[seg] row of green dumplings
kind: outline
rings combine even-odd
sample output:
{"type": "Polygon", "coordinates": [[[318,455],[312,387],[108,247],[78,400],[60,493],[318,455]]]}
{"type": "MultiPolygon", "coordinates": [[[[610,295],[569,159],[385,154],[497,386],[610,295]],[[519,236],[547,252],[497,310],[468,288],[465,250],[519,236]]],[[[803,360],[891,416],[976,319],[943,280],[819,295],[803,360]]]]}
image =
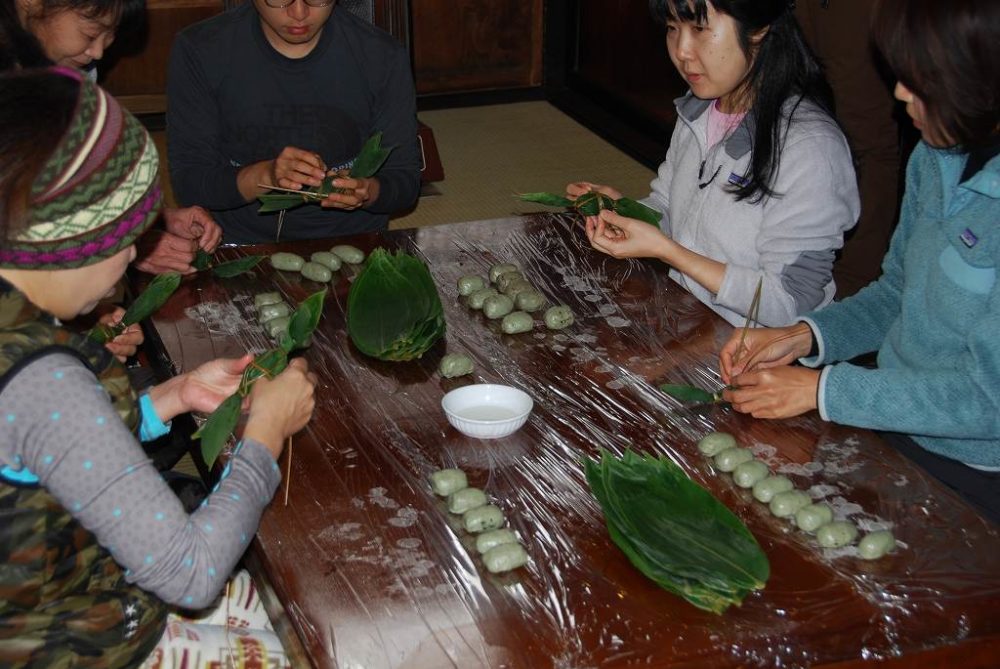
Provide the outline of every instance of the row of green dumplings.
{"type": "Polygon", "coordinates": [[[268,292],[255,295],[254,302],[258,317],[258,321],[272,339],[277,341],[288,329],[292,308],[282,298],[280,292],[268,292]]]}
{"type": "Polygon", "coordinates": [[[365,258],[364,252],[352,245],[336,245],[328,251],[321,251],[312,253],[308,262],[300,255],[288,252],[276,252],[270,256],[270,262],[274,268],[283,271],[299,271],[305,278],[322,283],[329,282],[332,278],[333,272],[338,271],[344,263],[351,264],[361,264],[365,258]]]}
{"type": "MultiPolygon", "coordinates": [[[[755,458],[749,449],[738,447],[735,438],[727,433],[715,432],[707,435],[698,442],[698,449],[704,456],[712,458],[716,469],[731,474],[736,485],[745,489],[751,489],[755,499],[769,505],[769,509],[775,517],[793,519],[798,528],[810,534],[814,534],[819,545],[826,548],[839,548],[853,543],[859,534],[856,526],[849,520],[833,521],[833,509],[827,503],[814,503],[808,494],[794,488],[794,484],[785,476],[772,474],[765,463],[755,458]]],[[[882,530],[867,534],[858,544],[858,553],[863,559],[874,560],[883,556],[894,548],[895,540],[891,532],[882,530]]]]}
{"type": "MultiPolygon", "coordinates": [[[[484,277],[477,275],[467,275],[459,278],[457,284],[459,294],[466,298],[466,303],[470,308],[483,311],[484,315],[491,320],[501,319],[501,330],[507,334],[517,334],[530,331],[534,325],[533,314],[546,306],[546,298],[525,277],[518,266],[512,263],[500,263],[492,266],[489,271],[489,285],[484,277]]],[[[543,319],[547,328],[554,330],[566,328],[574,322],[574,314],[566,304],[549,307],[544,313],[543,319]]]]}
{"type": "Polygon", "coordinates": [[[502,512],[496,505],[490,504],[484,492],[477,488],[469,487],[466,475],[461,469],[452,468],[435,471],[430,478],[433,491],[436,495],[447,498],[447,506],[450,513],[462,516],[464,529],[468,532],[476,535],[476,548],[489,572],[498,573],[510,571],[526,564],[528,555],[512,531],[503,527],[505,520],[502,512]]]}

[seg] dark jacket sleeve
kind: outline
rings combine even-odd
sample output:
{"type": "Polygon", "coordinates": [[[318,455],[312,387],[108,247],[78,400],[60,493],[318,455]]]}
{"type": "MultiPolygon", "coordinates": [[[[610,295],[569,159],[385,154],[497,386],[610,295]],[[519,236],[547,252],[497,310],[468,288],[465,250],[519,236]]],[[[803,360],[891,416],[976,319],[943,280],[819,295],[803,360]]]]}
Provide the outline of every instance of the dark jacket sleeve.
{"type": "Polygon", "coordinates": [[[226,209],[244,205],[246,201],[238,190],[236,177],[240,168],[229,164],[224,157],[221,148],[221,120],[214,90],[203,64],[210,61],[185,34],[181,33],[175,40],[170,56],[167,91],[167,133],[170,176],[176,199],[180,206],[198,205],[211,209],[226,209]]]}
{"type": "Polygon", "coordinates": [[[376,94],[377,106],[372,132],[383,131],[382,145],[395,147],[386,162],[377,174],[380,184],[379,199],[366,208],[373,213],[389,214],[409,208],[416,200],[419,193],[421,160],[417,136],[415,89],[407,55],[403,48],[393,49],[391,60],[387,65],[385,79],[376,94]]]}

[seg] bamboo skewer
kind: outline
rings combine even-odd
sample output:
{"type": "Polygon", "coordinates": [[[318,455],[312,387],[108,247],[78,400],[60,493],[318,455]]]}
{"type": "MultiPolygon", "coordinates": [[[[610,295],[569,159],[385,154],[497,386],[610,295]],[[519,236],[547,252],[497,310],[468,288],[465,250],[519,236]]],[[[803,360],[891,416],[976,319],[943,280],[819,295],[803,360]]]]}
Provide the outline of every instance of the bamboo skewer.
{"type": "Polygon", "coordinates": [[[262,188],[270,189],[270,190],[283,192],[291,194],[300,195],[305,199],[322,199],[318,193],[299,189],[293,189],[267,185],[263,184],[257,184],[257,187],[262,188]]]}
{"type": "Polygon", "coordinates": [[[292,438],[290,435],[287,440],[286,451],[287,449],[287,462],[285,482],[284,506],[288,505],[289,494],[292,456],[292,449],[293,443],[292,438]]]}
{"type": "Polygon", "coordinates": [[[747,335],[751,327],[759,325],[759,312],[763,278],[764,277],[760,277],[749,309],[743,326],[739,344],[733,360],[734,365],[742,355],[743,349],[747,335]]]}

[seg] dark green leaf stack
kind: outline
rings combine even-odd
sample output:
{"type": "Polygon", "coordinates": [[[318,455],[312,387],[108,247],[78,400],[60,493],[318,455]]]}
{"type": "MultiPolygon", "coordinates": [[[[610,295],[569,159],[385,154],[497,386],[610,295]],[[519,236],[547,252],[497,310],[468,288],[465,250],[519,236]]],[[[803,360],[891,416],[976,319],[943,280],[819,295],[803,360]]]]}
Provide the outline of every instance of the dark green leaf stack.
{"type": "Polygon", "coordinates": [[[636,568],[663,588],[683,598],[700,609],[720,614],[732,605],[739,605],[751,591],[763,589],[770,575],[769,560],[744,524],[706,490],[689,479],[679,467],[667,459],[626,452],[621,460],[602,450],[600,463],[587,459],[585,465],[587,481],[603,509],[611,537],[636,568]]]}
{"type": "Polygon", "coordinates": [[[579,196],[574,200],[556,194],[544,192],[526,193],[517,196],[522,200],[547,205],[574,209],[584,216],[596,216],[601,210],[609,209],[618,213],[623,216],[639,220],[657,227],[662,217],[661,213],[637,201],[624,197],[616,200],[606,195],[596,192],[590,192],[579,196]]]}
{"type": "Polygon", "coordinates": [[[378,247],[370,255],[363,269],[350,287],[347,305],[347,329],[352,342],[365,355],[388,361],[406,361],[418,358],[432,346],[446,332],[442,304],[434,281],[426,265],[418,259],[402,251],[393,255],[378,247]]]}
{"type": "MultiPolygon", "coordinates": [[[[307,187],[296,193],[280,192],[265,193],[258,196],[262,206],[258,209],[258,213],[270,213],[299,206],[306,203],[323,201],[331,192],[345,192],[333,186],[333,180],[341,177],[338,175],[328,175],[318,187],[307,187]]],[[[369,138],[363,146],[361,151],[354,160],[348,174],[351,178],[368,178],[374,176],[382,166],[395,147],[382,148],[381,143],[382,133],[378,132],[369,138]]]]}
{"type": "Polygon", "coordinates": [[[177,273],[165,273],[155,277],[146,288],[127,309],[120,322],[114,326],[102,325],[96,326],[87,333],[89,338],[101,344],[106,344],[123,332],[128,326],[146,319],[158,310],[176,290],[180,284],[181,276],[177,273]]]}
{"type": "Polygon", "coordinates": [[[290,318],[288,333],[282,338],[281,345],[257,356],[245,369],[237,392],[222,402],[191,438],[201,440],[202,457],[207,466],[212,466],[238,423],[244,398],[249,395],[254,382],[262,376],[272,378],[287,368],[289,352],[306,346],[321,317],[326,291],[322,290],[310,296],[300,304],[290,318]]]}

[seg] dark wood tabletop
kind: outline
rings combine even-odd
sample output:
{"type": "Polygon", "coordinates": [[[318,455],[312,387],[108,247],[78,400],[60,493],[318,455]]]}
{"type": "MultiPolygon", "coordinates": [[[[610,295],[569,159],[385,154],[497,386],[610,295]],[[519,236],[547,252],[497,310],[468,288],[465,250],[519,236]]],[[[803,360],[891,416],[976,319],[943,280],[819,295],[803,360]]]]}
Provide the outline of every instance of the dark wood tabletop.
{"type": "MultiPolygon", "coordinates": [[[[437,284],[447,319],[447,335],[418,361],[394,364],[365,357],[354,348],[345,331],[346,297],[357,267],[335,273],[313,344],[304,354],[319,378],[315,418],[293,441],[287,507],[282,486],[263,518],[249,560],[275,595],[306,659],[316,667],[566,667],[850,666],[880,660],[899,666],[996,666],[1000,661],[1000,537],[995,526],[869,431],[827,424],[814,414],[783,421],[762,421],[737,414],[724,405],[686,407],[657,391],[658,383],[675,382],[718,388],[716,354],[733,329],[670,280],[663,265],[653,261],[616,260],[592,251],[577,221],[566,215],[540,215],[353,237],[223,249],[223,258],[288,249],[306,255],[338,243],[405,249],[426,260],[437,284]],[[586,485],[581,460],[604,448],[619,453],[627,449],[669,457],[737,514],[754,534],[772,563],[768,586],[720,616],[700,611],[642,576],[610,539],[600,507],[586,485]],[[696,440],[712,430],[728,431],[770,465],[866,531],[889,527],[900,542],[894,553],[875,561],[861,561],[853,548],[830,550],[771,513],[697,452],[696,440]],[[458,298],[457,277],[480,273],[499,261],[514,261],[551,302],[569,304],[578,319],[569,329],[508,335],[458,298]],[[531,557],[528,566],[496,577],[486,571],[468,536],[431,491],[427,476],[444,467],[460,467],[502,510],[531,557]],[[465,437],[449,425],[439,403],[446,391],[473,382],[501,383],[524,389],[536,403],[528,423],[512,436],[489,442],[465,437]],[[477,365],[473,376],[447,380],[435,372],[444,353],[468,353],[477,365]]],[[[254,274],[219,280],[206,271],[186,281],[154,319],[155,330],[177,372],[214,358],[264,350],[271,345],[255,318],[253,295],[279,289],[292,304],[323,287],[294,273],[274,271],[265,261],[254,274]]]]}

